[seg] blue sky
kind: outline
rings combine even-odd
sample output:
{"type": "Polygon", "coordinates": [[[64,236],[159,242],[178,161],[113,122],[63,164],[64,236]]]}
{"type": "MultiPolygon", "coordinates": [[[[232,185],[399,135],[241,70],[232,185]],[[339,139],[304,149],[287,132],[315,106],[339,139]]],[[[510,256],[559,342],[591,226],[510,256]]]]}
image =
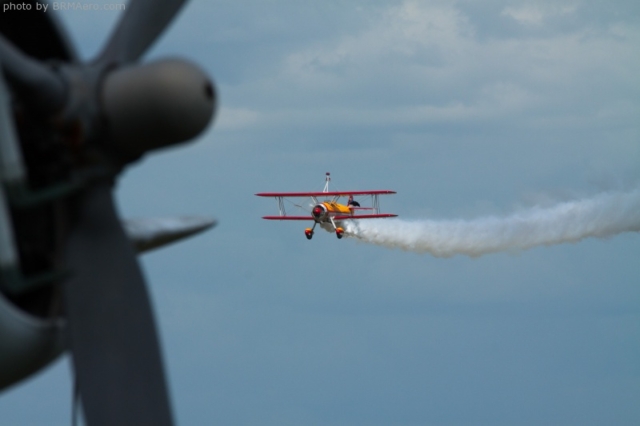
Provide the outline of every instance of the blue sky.
{"type": "MultiPolygon", "coordinates": [[[[145,59],[179,55],[199,63],[217,82],[220,106],[215,124],[192,145],[153,154],[125,172],[116,193],[124,217],[211,214],[220,224],[203,236],[142,256],[159,323],[176,418],[179,424],[290,425],[637,425],[640,421],[640,301],[637,233],[472,258],[460,256],[445,259],[372,246],[320,232],[309,242],[303,236],[304,224],[263,222],[259,217],[277,212],[275,202],[253,196],[255,192],[321,190],[325,172],[331,171],[334,189],[394,189],[398,194],[381,200],[383,209],[410,219],[470,219],[489,215],[506,216],[515,210],[637,188],[640,182],[640,6],[635,1],[402,1],[300,2],[295,1],[191,1],[145,59]]],[[[42,374],[0,396],[2,423],[20,425],[69,425],[71,384],[68,361],[65,357],[42,374]]],[[[82,57],[90,58],[98,51],[118,15],[114,12],[65,12],[61,14],[82,57]]]]}

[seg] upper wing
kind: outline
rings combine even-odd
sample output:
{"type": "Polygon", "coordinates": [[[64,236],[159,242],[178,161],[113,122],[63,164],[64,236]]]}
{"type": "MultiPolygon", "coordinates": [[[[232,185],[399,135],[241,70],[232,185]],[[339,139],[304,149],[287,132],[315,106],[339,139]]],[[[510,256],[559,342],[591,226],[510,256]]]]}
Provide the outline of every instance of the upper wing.
{"type": "Polygon", "coordinates": [[[285,215],[283,216],[263,216],[263,219],[272,220],[311,220],[313,221],[315,219],[311,216],[293,216],[285,215]]]}
{"type": "Polygon", "coordinates": [[[385,190],[372,190],[370,191],[342,191],[320,192],[271,192],[259,193],[255,194],[256,196],[267,197],[304,197],[311,196],[315,197],[328,196],[371,195],[393,194],[397,193],[395,191],[385,190]]]}

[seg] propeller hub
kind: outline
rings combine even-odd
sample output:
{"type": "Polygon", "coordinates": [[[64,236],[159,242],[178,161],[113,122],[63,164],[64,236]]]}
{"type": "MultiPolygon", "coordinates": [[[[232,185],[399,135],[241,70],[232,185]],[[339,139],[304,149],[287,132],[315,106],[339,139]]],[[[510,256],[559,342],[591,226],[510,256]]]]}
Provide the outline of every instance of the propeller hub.
{"type": "Polygon", "coordinates": [[[124,67],[107,73],[103,81],[101,97],[103,110],[105,114],[108,137],[118,154],[128,158],[136,158],[150,150],[164,147],[187,141],[200,134],[210,123],[216,109],[217,99],[214,84],[202,70],[194,64],[183,60],[168,59],[137,66],[124,67]]]}
{"type": "Polygon", "coordinates": [[[323,205],[319,204],[320,205],[316,205],[312,210],[312,216],[317,219],[319,219],[325,214],[326,210],[326,209],[323,205]]]}

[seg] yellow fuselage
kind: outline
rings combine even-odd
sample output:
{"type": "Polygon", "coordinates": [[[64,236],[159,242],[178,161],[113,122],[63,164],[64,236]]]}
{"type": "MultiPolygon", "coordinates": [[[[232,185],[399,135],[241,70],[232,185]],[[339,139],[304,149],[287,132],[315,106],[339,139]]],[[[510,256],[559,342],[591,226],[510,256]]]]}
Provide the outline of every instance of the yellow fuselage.
{"type": "Polygon", "coordinates": [[[348,207],[348,206],[340,204],[336,202],[323,202],[324,207],[325,207],[327,212],[337,214],[342,214],[349,215],[353,213],[353,210],[348,207]]]}

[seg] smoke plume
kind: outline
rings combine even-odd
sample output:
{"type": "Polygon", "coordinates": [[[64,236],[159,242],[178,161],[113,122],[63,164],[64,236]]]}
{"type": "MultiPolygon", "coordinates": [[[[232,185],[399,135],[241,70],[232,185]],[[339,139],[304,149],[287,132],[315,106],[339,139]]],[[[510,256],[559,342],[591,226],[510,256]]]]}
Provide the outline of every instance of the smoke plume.
{"type": "Polygon", "coordinates": [[[421,253],[427,253],[440,257],[448,257],[460,254],[475,257],[494,252],[528,249],[537,246],[576,242],[589,237],[603,238],[626,232],[640,232],[640,189],[629,192],[608,192],[591,198],[562,203],[546,208],[536,207],[504,217],[487,217],[470,220],[411,220],[389,219],[351,221],[345,222],[345,234],[367,243],[421,253]]]}

